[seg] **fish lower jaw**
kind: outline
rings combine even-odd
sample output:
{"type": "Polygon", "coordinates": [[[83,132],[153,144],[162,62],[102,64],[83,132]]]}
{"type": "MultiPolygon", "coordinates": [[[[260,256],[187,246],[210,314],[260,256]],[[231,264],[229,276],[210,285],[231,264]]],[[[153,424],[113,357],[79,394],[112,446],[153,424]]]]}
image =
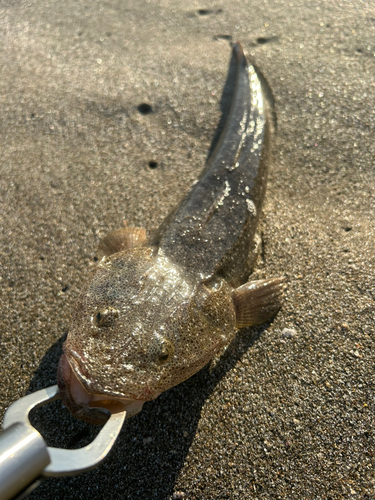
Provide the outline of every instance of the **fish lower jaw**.
{"type": "Polygon", "coordinates": [[[135,415],[141,411],[145,400],[139,400],[129,397],[115,397],[104,394],[93,394],[88,392],[83,386],[74,370],[71,366],[65,354],[63,354],[60,360],[58,374],[58,380],[61,398],[64,404],[67,408],[75,417],[90,423],[101,424],[106,421],[107,415],[101,410],[107,410],[113,413],[118,413],[125,410],[128,418],[135,415]]]}

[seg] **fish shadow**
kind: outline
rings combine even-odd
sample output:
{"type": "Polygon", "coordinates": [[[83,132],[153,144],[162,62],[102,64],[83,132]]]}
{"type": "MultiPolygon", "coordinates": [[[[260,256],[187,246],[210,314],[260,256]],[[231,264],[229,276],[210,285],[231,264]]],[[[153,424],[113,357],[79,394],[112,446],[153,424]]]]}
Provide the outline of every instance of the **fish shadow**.
{"type": "MultiPolygon", "coordinates": [[[[158,500],[171,498],[175,484],[195,436],[204,403],[225,375],[258,340],[269,324],[265,324],[259,327],[240,331],[218,360],[214,363],[210,363],[187,381],[163,393],[155,400],[145,404],[141,413],[126,421],[117,441],[105,462],[93,471],[78,476],[48,479],[29,495],[30,500],[78,498],[94,500],[106,498],[111,500],[126,499],[158,500]]],[[[100,427],[87,424],[72,417],[59,400],[50,404],[32,411],[30,417],[32,423],[42,434],[49,446],[65,448],[80,448],[90,443],[100,431],[100,427]]],[[[66,337],[65,334],[50,348],[42,360],[29,385],[28,393],[56,383],[56,371],[59,358],[62,353],[62,344],[66,337]]]]}
{"type": "Polygon", "coordinates": [[[222,92],[220,100],[220,106],[221,116],[213,137],[211,143],[206,159],[206,164],[208,161],[213,154],[220,140],[221,135],[225,127],[231,107],[232,102],[235,89],[236,81],[236,59],[233,57],[231,57],[229,64],[227,75],[222,92]]]}

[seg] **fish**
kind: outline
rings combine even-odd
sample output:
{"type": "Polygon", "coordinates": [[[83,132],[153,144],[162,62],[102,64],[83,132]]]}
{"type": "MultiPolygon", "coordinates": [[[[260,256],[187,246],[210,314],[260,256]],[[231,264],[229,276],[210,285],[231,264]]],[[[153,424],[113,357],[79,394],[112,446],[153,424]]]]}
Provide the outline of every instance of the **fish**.
{"type": "Polygon", "coordinates": [[[272,318],[281,307],[285,284],[283,277],[247,281],[259,252],[259,237],[258,224],[265,194],[273,131],[270,104],[262,75],[254,65],[248,63],[239,42],[233,46],[230,64],[234,82],[229,109],[226,113],[224,126],[200,176],[193,184],[185,197],[152,234],[147,235],[144,228],[125,226],[108,234],[99,244],[97,266],[91,272],[75,305],[57,373],[60,394],[64,405],[77,418],[93,424],[104,424],[109,412],[126,411],[129,418],[141,411],[143,404],[158,397],[161,393],[191,377],[232,341],[239,329],[264,323],[272,318]]]}

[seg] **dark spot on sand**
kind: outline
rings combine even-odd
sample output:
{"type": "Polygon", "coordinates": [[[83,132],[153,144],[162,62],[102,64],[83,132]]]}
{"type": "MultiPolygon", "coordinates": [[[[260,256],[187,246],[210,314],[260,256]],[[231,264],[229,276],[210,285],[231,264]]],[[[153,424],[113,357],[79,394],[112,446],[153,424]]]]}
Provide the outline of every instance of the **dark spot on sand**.
{"type": "Polygon", "coordinates": [[[278,39],[277,35],[272,37],[258,37],[256,40],[257,43],[261,45],[272,42],[279,40],[278,39]]]}
{"type": "Polygon", "coordinates": [[[206,16],[212,14],[219,14],[223,12],[223,10],[221,9],[214,10],[210,9],[199,9],[198,12],[198,14],[202,16],[206,16]]]}
{"type": "Polygon", "coordinates": [[[137,108],[139,112],[143,115],[145,115],[149,114],[153,112],[153,109],[151,105],[146,103],[141,103],[137,108]]]}

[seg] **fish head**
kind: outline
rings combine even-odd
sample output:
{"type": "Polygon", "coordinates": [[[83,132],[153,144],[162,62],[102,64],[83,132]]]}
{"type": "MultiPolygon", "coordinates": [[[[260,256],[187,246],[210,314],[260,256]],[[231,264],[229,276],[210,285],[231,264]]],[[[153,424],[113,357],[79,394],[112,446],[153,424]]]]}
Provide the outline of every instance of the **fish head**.
{"type": "Polygon", "coordinates": [[[213,284],[209,282],[196,284],[151,248],[135,248],[104,257],[93,272],[78,299],[73,312],[68,337],[63,347],[64,353],[60,361],[58,372],[58,381],[63,402],[75,417],[94,423],[103,423],[107,418],[102,409],[106,409],[112,412],[126,410],[129,417],[140,411],[144,402],[154,399],[163,391],[183,381],[204,366],[215,353],[227,340],[228,332],[234,330],[235,320],[230,291],[224,280],[213,284]]]}

